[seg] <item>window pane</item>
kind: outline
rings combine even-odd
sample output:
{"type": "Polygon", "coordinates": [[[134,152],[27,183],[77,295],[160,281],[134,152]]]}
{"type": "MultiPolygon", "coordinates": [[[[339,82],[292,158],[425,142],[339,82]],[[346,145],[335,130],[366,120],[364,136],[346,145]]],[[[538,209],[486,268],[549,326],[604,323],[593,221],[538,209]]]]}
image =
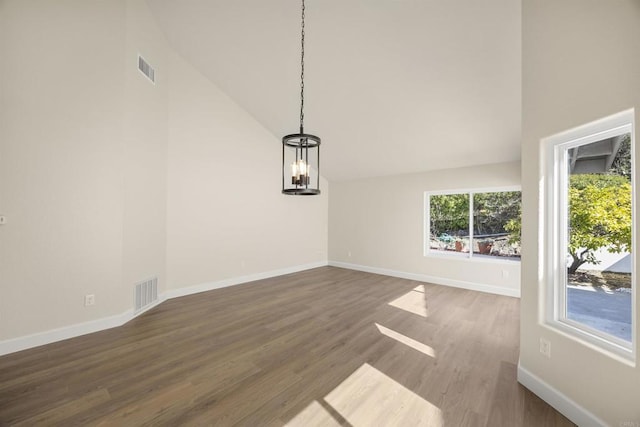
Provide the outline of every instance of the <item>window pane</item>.
{"type": "Polygon", "coordinates": [[[520,227],[521,205],[521,192],[515,191],[513,192],[500,192],[478,193],[473,195],[473,218],[474,222],[473,235],[473,253],[482,256],[502,257],[520,259],[520,227]]]}
{"type": "Polygon", "coordinates": [[[625,341],[631,342],[631,304],[632,271],[631,254],[632,218],[631,143],[630,133],[568,149],[565,153],[567,176],[566,182],[567,265],[566,276],[566,318],[582,324],[591,329],[611,335],[625,341]]]}
{"type": "Polygon", "coordinates": [[[429,200],[430,204],[430,249],[438,251],[469,252],[469,194],[451,194],[449,195],[431,195],[429,200]]]}

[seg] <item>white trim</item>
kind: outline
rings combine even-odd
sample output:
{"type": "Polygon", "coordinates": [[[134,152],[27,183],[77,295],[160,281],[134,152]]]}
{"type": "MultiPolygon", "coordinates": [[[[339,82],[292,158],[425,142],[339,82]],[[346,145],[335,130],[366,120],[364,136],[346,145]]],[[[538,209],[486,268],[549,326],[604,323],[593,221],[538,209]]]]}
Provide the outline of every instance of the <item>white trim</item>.
{"type": "Polygon", "coordinates": [[[39,346],[80,336],[120,326],[124,324],[133,318],[133,308],[120,314],[89,321],[29,335],[8,340],[0,341],[0,356],[39,346]]]}
{"type": "Polygon", "coordinates": [[[467,253],[454,252],[450,251],[445,251],[431,250],[429,254],[424,255],[425,258],[436,258],[452,260],[458,260],[466,262],[479,263],[490,263],[520,265],[521,263],[521,258],[511,257],[507,257],[484,255],[475,254],[473,257],[469,257],[467,253]]]}
{"type": "Polygon", "coordinates": [[[132,308],[120,314],[93,320],[7,340],[0,341],[0,356],[64,340],[121,326],[169,299],[220,288],[302,271],[329,265],[326,261],[312,263],[300,265],[244,276],[178,289],[169,290],[159,295],[157,301],[134,314],[132,308]]]}
{"type": "MultiPolygon", "coordinates": [[[[471,189],[431,190],[425,191],[423,197],[424,216],[423,243],[423,257],[429,257],[433,256],[440,257],[459,258],[469,260],[474,260],[473,243],[475,238],[473,234],[473,210],[474,212],[473,199],[474,194],[508,192],[522,192],[521,185],[511,185],[513,186],[490,187],[484,187],[471,189]],[[465,194],[469,196],[469,231],[468,229],[469,245],[468,252],[450,253],[443,251],[435,250],[430,247],[430,225],[431,221],[430,208],[430,196],[455,195],[463,195],[465,194]]],[[[520,262],[519,258],[508,261],[511,262],[520,262]]],[[[486,260],[483,256],[482,261],[486,260]]]]}
{"type": "Polygon", "coordinates": [[[348,269],[395,277],[423,282],[477,291],[494,294],[519,298],[520,296],[520,289],[508,288],[486,284],[456,280],[428,275],[398,271],[389,269],[367,266],[336,261],[329,261],[328,265],[348,269]]]}
{"type": "MultiPolygon", "coordinates": [[[[569,149],[631,132],[632,180],[632,248],[636,248],[636,226],[635,131],[635,109],[630,109],[542,139],[543,163],[541,170],[541,177],[545,184],[541,201],[545,206],[541,209],[545,239],[540,241],[542,266],[547,285],[543,291],[544,297],[541,323],[564,333],[572,339],[591,346],[609,355],[614,354],[635,365],[638,332],[636,326],[637,315],[636,298],[637,286],[632,286],[632,319],[631,324],[632,330],[631,343],[567,318],[566,307],[566,290],[567,286],[566,265],[566,243],[568,239],[568,221],[566,210],[568,203],[568,175],[566,167],[569,149]]],[[[635,256],[632,260],[632,276],[635,281],[636,273],[635,256]]]]}
{"type": "Polygon", "coordinates": [[[612,115],[566,131],[558,133],[543,139],[554,145],[563,141],[571,141],[576,140],[594,135],[599,135],[592,142],[604,139],[600,134],[605,134],[607,131],[632,123],[635,117],[634,109],[633,108],[612,115]]]}
{"type": "Polygon", "coordinates": [[[329,262],[323,261],[311,263],[274,270],[244,276],[229,278],[214,282],[210,282],[182,288],[168,290],[165,294],[168,299],[194,294],[250,282],[284,275],[320,267],[327,266],[329,262]]]}
{"type": "Polygon", "coordinates": [[[561,413],[578,426],[600,426],[604,427],[608,425],[603,421],[561,392],[545,382],[518,363],[517,376],[518,382],[531,391],[561,413]]]}
{"type": "MultiPolygon", "coordinates": [[[[618,345],[612,341],[605,340],[598,335],[590,332],[592,329],[580,324],[581,328],[571,325],[578,322],[564,320],[553,323],[549,322],[542,323],[542,326],[551,330],[570,340],[580,343],[588,348],[603,354],[612,359],[631,367],[636,367],[636,361],[630,357],[630,353],[623,344],[618,345]],[[587,339],[582,339],[585,337],[590,337],[587,339]]],[[[619,342],[623,343],[623,341],[618,339],[619,342]]]]}
{"type": "Polygon", "coordinates": [[[482,187],[476,188],[468,188],[460,189],[460,188],[444,190],[426,190],[424,194],[437,195],[467,194],[470,193],[480,193],[503,192],[510,192],[521,191],[521,185],[512,185],[510,186],[482,187]]]}
{"type": "Polygon", "coordinates": [[[423,252],[423,256],[429,256],[430,253],[433,252],[430,248],[430,222],[431,224],[430,215],[430,194],[424,191],[423,196],[423,205],[424,209],[423,216],[423,252]]]}

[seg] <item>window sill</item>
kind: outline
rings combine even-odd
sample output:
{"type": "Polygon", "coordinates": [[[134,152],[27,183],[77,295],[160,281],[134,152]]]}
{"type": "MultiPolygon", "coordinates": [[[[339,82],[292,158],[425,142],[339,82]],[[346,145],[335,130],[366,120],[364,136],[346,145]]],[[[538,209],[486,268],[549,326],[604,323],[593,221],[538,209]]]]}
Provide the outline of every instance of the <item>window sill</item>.
{"type": "Polygon", "coordinates": [[[595,333],[591,333],[579,326],[574,326],[572,321],[551,320],[542,324],[549,329],[558,333],[564,337],[603,354],[612,359],[631,367],[636,367],[636,357],[631,343],[617,343],[604,338],[595,333]]]}
{"type": "Polygon", "coordinates": [[[424,254],[424,258],[430,258],[445,259],[467,261],[471,262],[505,264],[520,264],[521,260],[520,258],[515,258],[501,257],[486,255],[475,254],[471,256],[467,253],[454,252],[450,251],[429,251],[424,254]]]}

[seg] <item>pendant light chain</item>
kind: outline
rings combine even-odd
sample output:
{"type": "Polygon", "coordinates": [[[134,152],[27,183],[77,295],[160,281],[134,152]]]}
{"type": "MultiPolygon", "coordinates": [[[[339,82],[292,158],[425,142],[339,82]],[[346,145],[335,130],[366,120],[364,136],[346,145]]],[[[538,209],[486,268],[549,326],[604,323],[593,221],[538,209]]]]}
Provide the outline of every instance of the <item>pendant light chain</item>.
{"type": "Polygon", "coordinates": [[[301,0],[301,23],[300,32],[301,36],[300,79],[300,102],[299,133],[285,135],[282,139],[282,193],[289,195],[320,195],[320,149],[321,139],[315,135],[304,133],[304,94],[305,84],[304,80],[305,74],[305,0],[301,0]]]}
{"type": "Polygon", "coordinates": [[[301,95],[300,118],[300,133],[304,133],[304,77],[304,53],[305,41],[305,4],[304,0],[302,0],[301,28],[301,95]]]}

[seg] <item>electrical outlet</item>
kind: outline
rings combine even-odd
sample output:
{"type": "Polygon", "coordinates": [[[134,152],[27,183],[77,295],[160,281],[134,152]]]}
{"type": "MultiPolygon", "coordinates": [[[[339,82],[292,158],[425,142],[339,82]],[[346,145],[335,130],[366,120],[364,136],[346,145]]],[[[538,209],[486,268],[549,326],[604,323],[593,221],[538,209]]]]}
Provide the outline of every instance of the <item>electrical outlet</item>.
{"type": "Polygon", "coordinates": [[[95,295],[91,294],[89,295],[85,295],[85,306],[91,306],[95,305],[95,295]]]}
{"type": "Polygon", "coordinates": [[[351,257],[352,255],[351,251],[348,251],[348,257],[351,257]]]}
{"type": "Polygon", "coordinates": [[[547,358],[551,358],[551,342],[543,338],[540,338],[540,347],[539,345],[540,353],[547,357],[547,358]]]}

